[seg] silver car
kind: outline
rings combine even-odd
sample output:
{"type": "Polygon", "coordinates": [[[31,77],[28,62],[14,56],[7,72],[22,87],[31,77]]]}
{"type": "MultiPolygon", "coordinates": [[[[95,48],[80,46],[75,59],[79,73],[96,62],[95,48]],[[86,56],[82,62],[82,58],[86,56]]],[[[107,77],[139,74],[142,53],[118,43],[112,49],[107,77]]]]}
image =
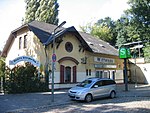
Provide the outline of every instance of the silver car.
{"type": "Polygon", "coordinates": [[[102,79],[98,78],[89,78],[80,83],[70,89],[69,88],[68,94],[71,99],[76,100],[85,100],[86,102],[90,102],[94,99],[96,99],[102,97],[108,97],[115,98],[116,96],[116,84],[114,80],[105,78],[102,79]]]}

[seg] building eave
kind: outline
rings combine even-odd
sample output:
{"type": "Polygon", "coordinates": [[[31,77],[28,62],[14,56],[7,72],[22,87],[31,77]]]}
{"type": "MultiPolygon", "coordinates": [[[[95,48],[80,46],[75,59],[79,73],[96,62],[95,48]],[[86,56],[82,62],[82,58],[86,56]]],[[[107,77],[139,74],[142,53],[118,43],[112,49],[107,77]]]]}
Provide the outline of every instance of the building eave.
{"type": "Polygon", "coordinates": [[[29,25],[25,24],[21,26],[11,32],[6,42],[6,44],[5,44],[1,54],[1,57],[7,57],[8,50],[10,49],[10,45],[11,46],[13,41],[16,36],[17,31],[22,29],[23,28],[28,26],[29,25]]]}

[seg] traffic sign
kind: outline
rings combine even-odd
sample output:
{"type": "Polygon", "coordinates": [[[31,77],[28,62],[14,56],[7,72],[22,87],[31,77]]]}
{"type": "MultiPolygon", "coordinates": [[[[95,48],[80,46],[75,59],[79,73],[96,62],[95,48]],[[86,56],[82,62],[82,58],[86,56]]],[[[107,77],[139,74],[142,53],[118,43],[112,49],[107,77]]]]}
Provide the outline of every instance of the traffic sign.
{"type": "Polygon", "coordinates": [[[119,57],[122,58],[131,58],[131,53],[129,48],[128,48],[123,47],[119,49],[119,57]]]}
{"type": "Polygon", "coordinates": [[[120,58],[127,58],[126,53],[126,48],[120,48],[119,53],[120,58]]]}
{"type": "Polygon", "coordinates": [[[52,57],[52,61],[55,62],[56,62],[56,54],[53,54],[52,57]]]}

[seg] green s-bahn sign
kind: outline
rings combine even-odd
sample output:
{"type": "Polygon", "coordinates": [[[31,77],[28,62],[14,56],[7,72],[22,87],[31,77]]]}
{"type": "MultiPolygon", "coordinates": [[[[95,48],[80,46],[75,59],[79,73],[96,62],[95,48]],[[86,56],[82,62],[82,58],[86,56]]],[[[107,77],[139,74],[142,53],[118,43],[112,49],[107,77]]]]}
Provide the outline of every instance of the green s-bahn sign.
{"type": "Polygon", "coordinates": [[[123,58],[121,59],[127,58],[131,58],[131,53],[129,48],[121,47],[119,50],[119,58],[123,58]]]}

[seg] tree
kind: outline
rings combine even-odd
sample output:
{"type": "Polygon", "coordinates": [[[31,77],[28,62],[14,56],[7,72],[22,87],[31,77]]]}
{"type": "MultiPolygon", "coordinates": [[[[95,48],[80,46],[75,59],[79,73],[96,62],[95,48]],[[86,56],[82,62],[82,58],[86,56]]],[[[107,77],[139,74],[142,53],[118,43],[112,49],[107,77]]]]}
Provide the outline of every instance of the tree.
{"type": "Polygon", "coordinates": [[[39,6],[39,1],[41,0],[25,0],[26,6],[25,19],[25,21],[24,19],[25,23],[28,23],[34,20],[35,20],[35,14],[39,6]]]}
{"type": "Polygon", "coordinates": [[[101,39],[107,42],[111,43],[112,37],[110,33],[110,29],[106,26],[99,26],[95,24],[95,25],[92,26],[91,35],[92,35],[101,39]]]}
{"type": "Polygon", "coordinates": [[[109,34],[111,35],[111,39],[108,41],[111,45],[115,46],[116,44],[117,33],[116,30],[116,22],[114,21],[109,17],[106,17],[103,19],[98,20],[96,24],[99,25],[103,26],[107,26],[109,29],[109,34]]]}
{"type": "Polygon", "coordinates": [[[59,22],[58,15],[58,10],[59,6],[57,2],[57,0],[27,0],[25,1],[27,5],[26,6],[25,21],[25,23],[28,23],[34,20],[36,20],[52,24],[57,25],[58,25],[58,20],[59,22]]]}
{"type": "Polygon", "coordinates": [[[90,34],[103,40],[109,43],[114,46],[115,46],[116,35],[115,26],[116,28],[115,23],[115,22],[110,19],[112,18],[108,17],[104,18],[106,19],[101,19],[97,21],[97,22],[92,25],[92,23],[88,23],[84,26],[80,26],[80,29],[84,32],[90,33],[90,34]]]}
{"type": "MultiPolygon", "coordinates": [[[[126,11],[125,13],[127,14],[131,21],[130,22],[132,26],[132,29],[136,32],[137,36],[137,38],[136,36],[137,40],[149,40],[150,38],[150,13],[149,15],[150,9],[150,1],[148,0],[129,0],[128,4],[129,4],[131,8],[127,10],[126,11]]],[[[134,35],[136,33],[131,33],[131,35],[134,39],[135,38],[134,35]]]]}
{"type": "Polygon", "coordinates": [[[36,20],[45,22],[50,23],[56,25],[58,25],[58,20],[59,22],[58,17],[58,10],[59,6],[57,2],[57,0],[40,0],[40,7],[38,7],[35,17],[36,17],[36,20]]]}
{"type": "Polygon", "coordinates": [[[4,77],[5,69],[5,63],[4,58],[0,57],[0,77],[4,77]]]}
{"type": "Polygon", "coordinates": [[[121,18],[116,21],[116,27],[117,35],[116,42],[116,46],[119,48],[124,44],[131,41],[129,36],[128,35],[128,34],[129,24],[130,26],[128,18],[126,16],[122,16],[121,18]]]}
{"type": "Polygon", "coordinates": [[[84,26],[79,26],[82,32],[87,33],[91,33],[92,29],[92,23],[90,22],[88,23],[84,26]]]}
{"type": "Polygon", "coordinates": [[[130,23],[132,27],[130,27],[130,32],[128,32],[129,35],[132,40],[138,40],[142,41],[147,42],[145,45],[144,52],[144,56],[147,62],[150,62],[150,55],[149,51],[150,45],[150,13],[149,15],[150,11],[150,0],[129,0],[128,4],[129,4],[131,8],[127,10],[126,11],[125,13],[127,14],[130,20],[130,23]]]}

